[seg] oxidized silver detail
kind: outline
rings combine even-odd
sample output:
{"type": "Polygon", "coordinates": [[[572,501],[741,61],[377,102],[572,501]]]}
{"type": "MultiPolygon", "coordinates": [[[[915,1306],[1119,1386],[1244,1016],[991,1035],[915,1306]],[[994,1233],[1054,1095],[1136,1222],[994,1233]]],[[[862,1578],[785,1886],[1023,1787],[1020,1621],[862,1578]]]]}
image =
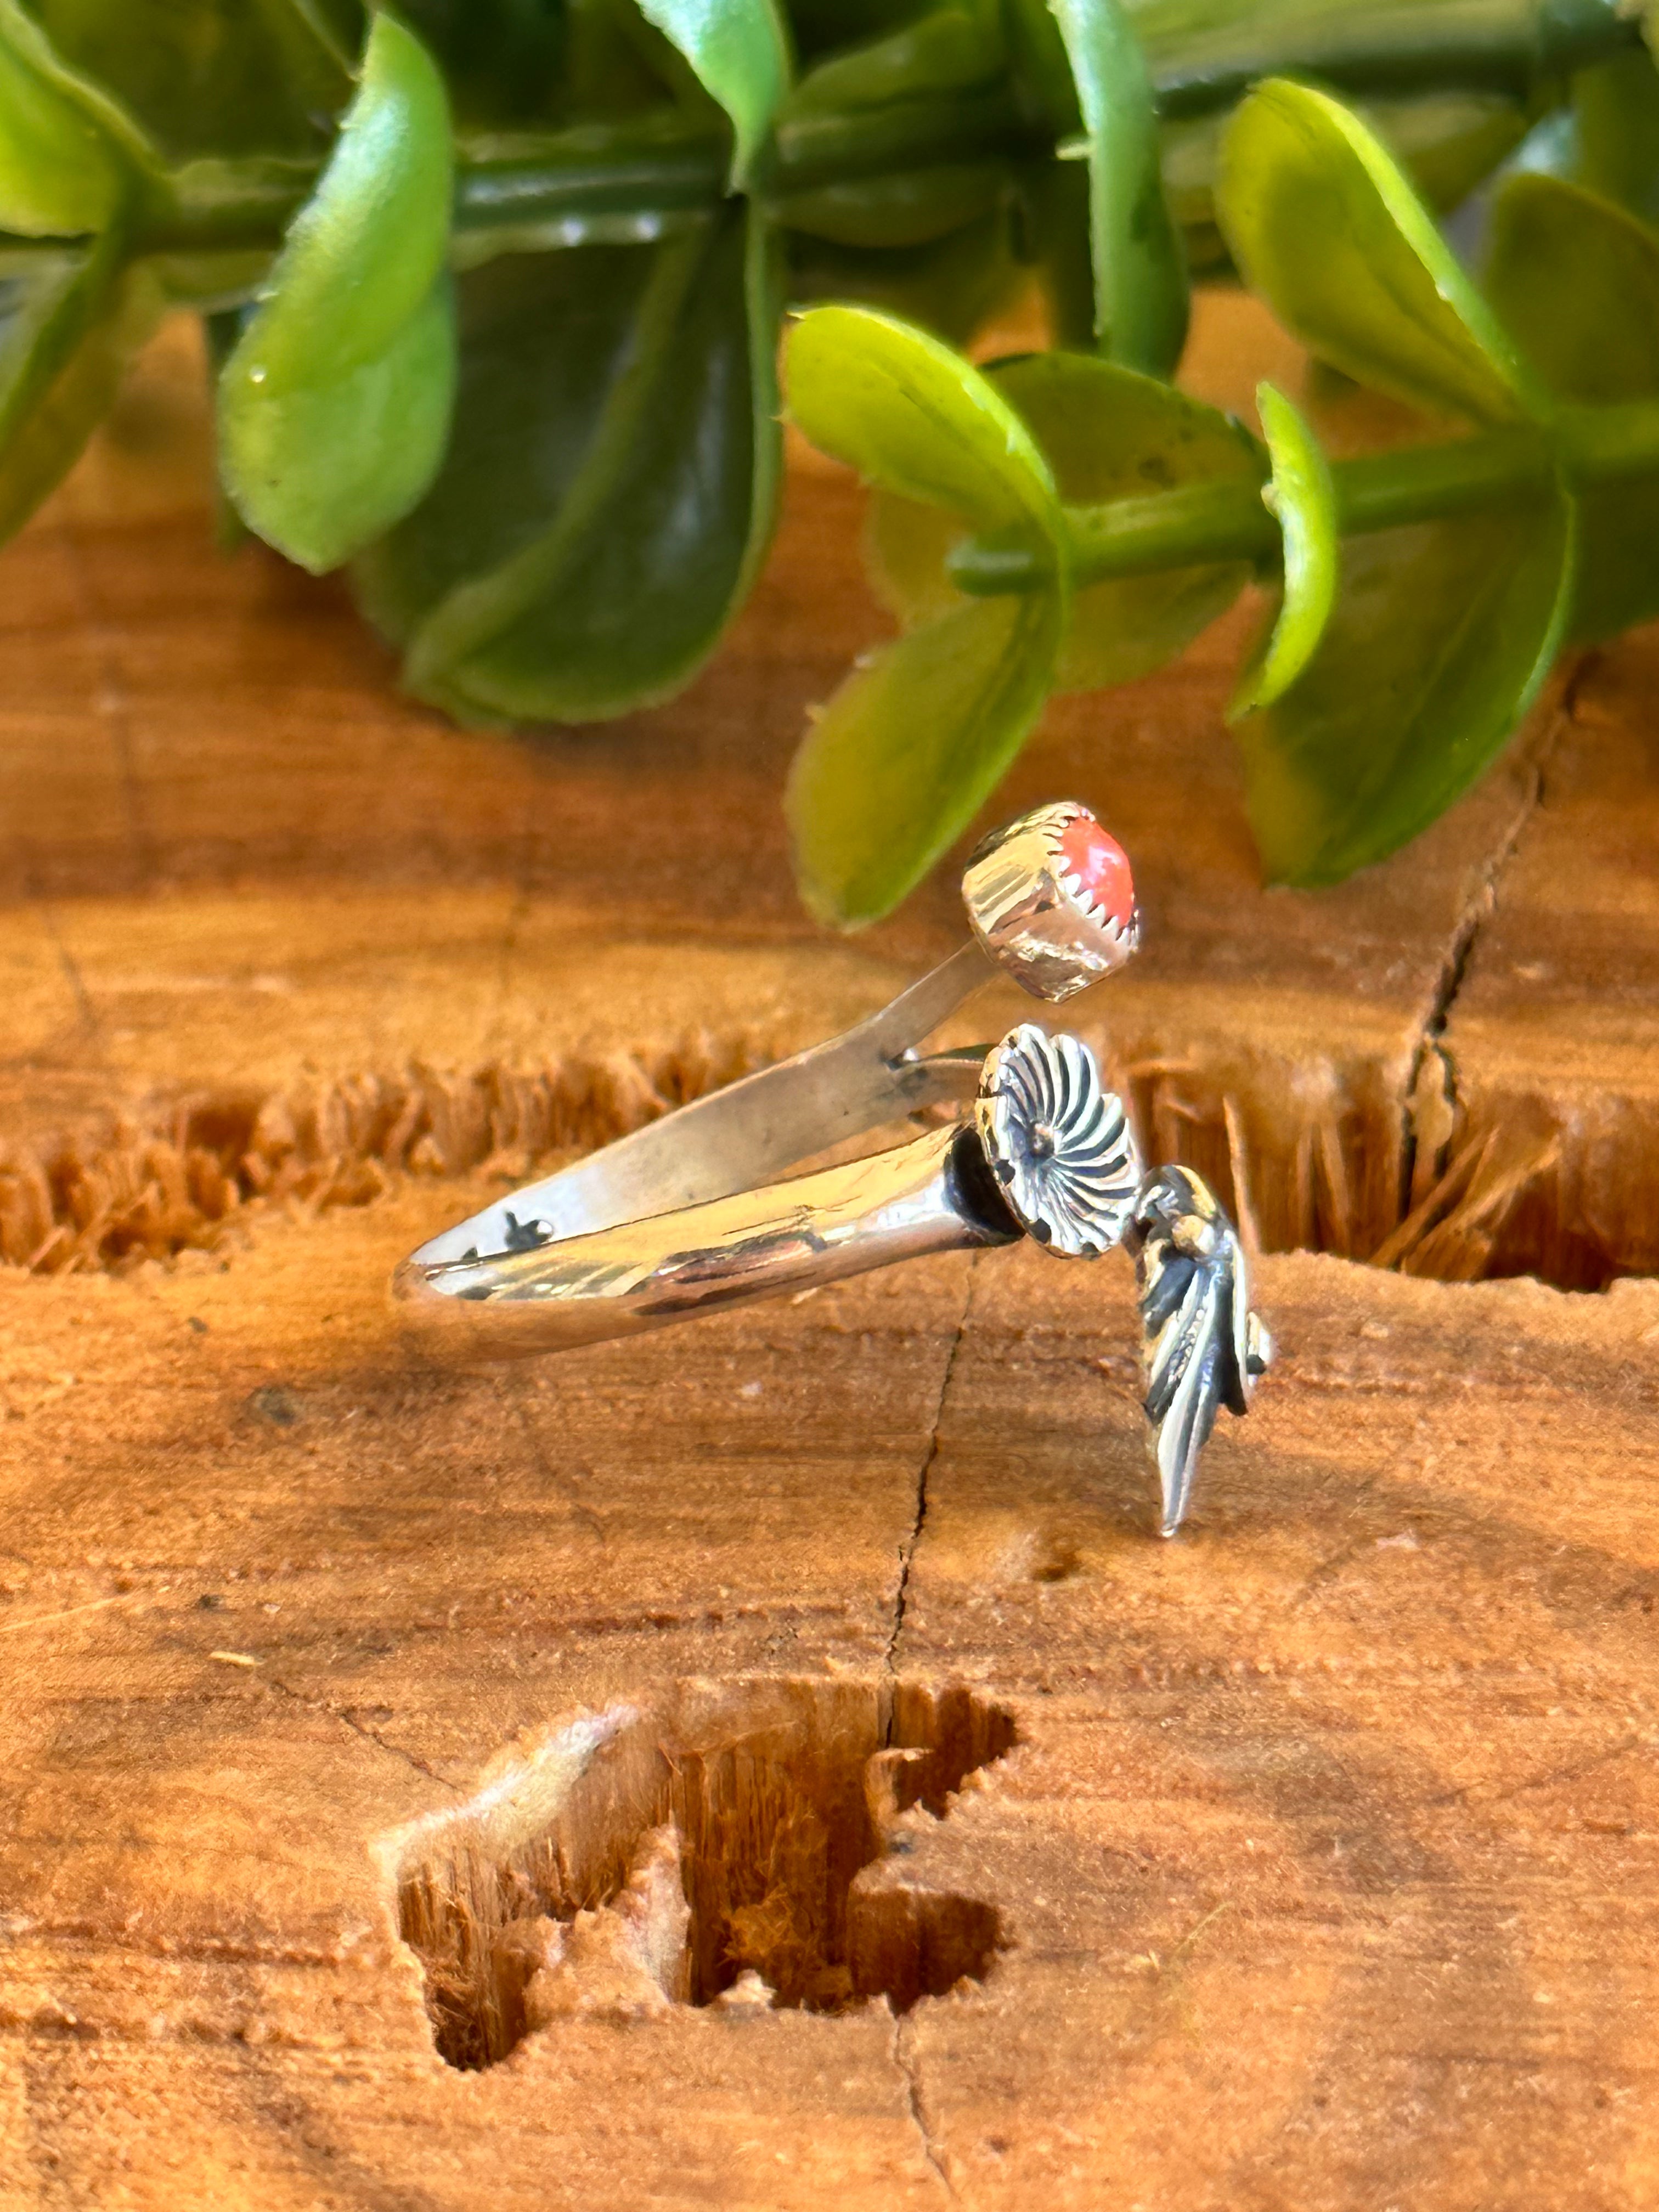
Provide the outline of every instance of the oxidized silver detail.
{"type": "Polygon", "coordinates": [[[893,1261],[1012,1243],[1027,1232],[1058,1255],[1097,1259],[1122,1240],[1138,1258],[1146,1413],[1163,1487],[1163,1532],[1172,1534],[1185,1513],[1200,1454],[1223,1404],[1242,1414],[1272,1346],[1249,1310],[1245,1258],[1232,1225],[1195,1174],[1168,1167],[1146,1179],[1127,1115],[1082,1041],[1024,1024],[995,1047],[925,1051],[925,1042],[998,967],[1036,998],[1056,1002],[1126,963],[1139,939],[1129,858],[1085,806],[1065,801],[1024,816],[979,848],[963,878],[973,940],[855,1028],[675,1110],[588,1158],[502,1197],[424,1243],[396,1270],[392,1292],[412,1334],[435,1350],[472,1362],[596,1343],[763,1297],[794,1296],[893,1261]],[[959,1122],[833,1166],[788,1174],[867,1132],[975,1097],[974,1133],[959,1122]]]}
{"type": "Polygon", "coordinates": [[[971,856],[963,878],[963,894],[972,928],[983,950],[1032,995],[1055,1005],[1125,965],[1139,946],[1139,917],[1138,907],[1125,925],[1105,911],[1066,862],[1060,841],[1079,817],[1094,820],[1088,809],[1072,800],[1036,808],[993,835],[971,856]]]}
{"type": "Polygon", "coordinates": [[[1190,1170],[1170,1165],[1148,1178],[1133,1212],[1139,1239],[1137,1267],[1143,1342],[1144,1403],[1162,1486],[1164,1535],[1173,1535],[1187,1511],[1199,1457],[1222,1405],[1240,1417],[1249,1409],[1255,1382],[1273,1357],[1271,1337],[1249,1308],[1249,1267],[1236,1230],[1202,1180],[1190,1170]]]}
{"type": "Polygon", "coordinates": [[[1119,1243],[1133,1214],[1142,1171],[1136,1140],[1121,1098],[1105,1089],[1093,1054],[1079,1039],[1024,1024],[1008,1034],[986,1059],[976,1108],[977,1126],[987,1159],[1014,1215],[1026,1231],[1055,1253],[1070,1257],[1098,1258],[1119,1243]]]}

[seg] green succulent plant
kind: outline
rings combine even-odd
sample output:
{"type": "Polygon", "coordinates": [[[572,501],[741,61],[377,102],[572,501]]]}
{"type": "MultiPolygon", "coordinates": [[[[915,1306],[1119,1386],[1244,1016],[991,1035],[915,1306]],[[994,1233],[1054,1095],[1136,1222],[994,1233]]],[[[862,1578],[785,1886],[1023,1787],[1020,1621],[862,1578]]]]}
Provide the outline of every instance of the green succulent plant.
{"type": "Polygon", "coordinates": [[[1255,577],[1278,602],[1233,700],[1254,828],[1270,876],[1330,883],[1412,837],[1466,788],[1506,741],[1560,649],[1659,612],[1659,82],[1626,0],[405,0],[395,12],[348,0],[0,0],[0,527],[15,530],[72,460],[163,310],[185,305],[207,322],[223,492],[240,524],[313,571],[345,567],[364,613],[398,648],[408,687],[466,722],[603,720],[673,695],[711,653],[764,556],[774,514],[782,411],[874,486],[871,557],[902,634],[856,669],[807,732],[787,793],[803,892],[815,913],[850,926],[890,909],[969,822],[1054,692],[1126,682],[1177,653],[1255,577]],[[1259,439],[1174,388],[1194,275],[1249,283],[1320,360],[1434,419],[1420,444],[1332,461],[1290,395],[1263,389],[1259,439]],[[1056,351],[977,368],[957,349],[1033,280],[1046,295],[1056,351]],[[1479,240],[1477,283],[1439,220],[1472,198],[1459,243],[1479,240]]]}

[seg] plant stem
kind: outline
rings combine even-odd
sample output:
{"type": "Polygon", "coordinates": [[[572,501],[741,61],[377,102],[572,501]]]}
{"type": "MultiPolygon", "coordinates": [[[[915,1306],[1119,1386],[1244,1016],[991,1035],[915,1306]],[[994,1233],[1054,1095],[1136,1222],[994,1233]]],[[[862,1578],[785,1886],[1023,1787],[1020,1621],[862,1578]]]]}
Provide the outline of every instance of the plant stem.
{"type": "Polygon", "coordinates": [[[724,198],[730,147],[719,131],[643,135],[574,130],[546,146],[504,158],[459,161],[457,169],[455,224],[457,233],[472,233],[496,227],[581,225],[599,218],[633,216],[648,228],[652,221],[696,210],[714,210],[724,198]]]}
{"type": "MultiPolygon", "coordinates": [[[[1659,476],[1659,400],[1562,410],[1548,428],[1496,429],[1474,437],[1339,461],[1332,465],[1339,526],[1345,536],[1378,532],[1536,499],[1555,480],[1580,493],[1634,477],[1659,476]]],[[[1262,488],[1246,478],[1229,478],[1155,495],[1064,509],[1076,586],[1216,562],[1271,561],[1279,550],[1279,526],[1262,500],[1262,488]]],[[[967,539],[949,556],[949,571],[960,589],[978,597],[1030,590],[1044,584],[1051,572],[1044,552],[994,537],[967,539]]]]}
{"type": "Polygon", "coordinates": [[[1454,86],[1525,95],[1542,78],[1564,76],[1640,42],[1638,11],[1615,0],[1330,0],[1323,8],[1266,3],[1249,9],[1223,5],[1206,23],[1202,0],[1131,0],[1133,21],[1145,45],[1164,115],[1173,119],[1232,104],[1252,82],[1269,74],[1310,76],[1347,95],[1396,95],[1454,86]]]}
{"type": "MultiPolygon", "coordinates": [[[[1527,94],[1542,80],[1625,50],[1639,36],[1620,0],[1326,0],[1323,5],[1239,7],[1235,0],[1142,0],[1131,11],[1146,52],[1160,114],[1170,121],[1231,106],[1251,81],[1272,74],[1314,75],[1350,95],[1398,95],[1461,85],[1527,94]]],[[[459,147],[455,226],[461,234],[540,232],[546,244],[581,243],[598,225],[644,237],[723,198],[730,149],[725,125],[670,116],[518,135],[509,148],[459,147]]],[[[1021,161],[1054,151],[1011,76],[976,88],[922,93],[871,107],[783,113],[762,183],[762,195],[785,215],[789,194],[958,163],[1021,161]]],[[[187,163],[161,186],[134,245],[143,254],[275,248],[315,183],[315,168],[253,157],[187,163]]]]}
{"type": "MultiPolygon", "coordinates": [[[[457,149],[455,228],[463,236],[495,230],[546,232],[550,243],[578,242],[598,223],[647,236],[690,211],[714,211],[724,200],[731,149],[724,127],[678,118],[518,136],[505,150],[457,149]]],[[[915,98],[867,110],[809,114],[781,124],[767,169],[762,197],[781,204],[793,193],[969,161],[1028,158],[1054,150],[1023,117],[1008,85],[977,92],[915,98]]],[[[261,246],[272,250],[316,181],[302,167],[252,163],[195,163],[175,173],[143,228],[139,250],[151,254],[261,246]]]]}
{"type": "Polygon", "coordinates": [[[769,190],[782,194],[823,185],[860,181],[896,171],[981,159],[1024,158],[1053,152],[1053,140],[1025,116],[1011,80],[979,88],[921,94],[874,106],[836,112],[811,111],[781,120],[766,182],[769,190]]]}

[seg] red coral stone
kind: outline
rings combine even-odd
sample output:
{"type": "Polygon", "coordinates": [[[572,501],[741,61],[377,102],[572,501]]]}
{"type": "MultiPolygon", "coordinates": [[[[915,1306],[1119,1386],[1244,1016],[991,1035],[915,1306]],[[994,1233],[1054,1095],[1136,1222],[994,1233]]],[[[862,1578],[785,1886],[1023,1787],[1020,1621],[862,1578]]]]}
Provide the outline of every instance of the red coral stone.
{"type": "Polygon", "coordinates": [[[1135,903],[1131,866],[1123,848],[1089,813],[1080,812],[1065,827],[1058,843],[1063,866],[1083,884],[1084,890],[1121,927],[1127,930],[1133,919],[1135,903]]]}

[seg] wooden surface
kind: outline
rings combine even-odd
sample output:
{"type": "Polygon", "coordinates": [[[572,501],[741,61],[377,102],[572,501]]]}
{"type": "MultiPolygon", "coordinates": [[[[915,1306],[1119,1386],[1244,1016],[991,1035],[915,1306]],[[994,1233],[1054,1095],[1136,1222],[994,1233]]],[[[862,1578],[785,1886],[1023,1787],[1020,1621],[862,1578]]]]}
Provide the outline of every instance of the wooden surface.
{"type": "MultiPolygon", "coordinates": [[[[1577,673],[1482,790],[1395,864],[1319,899],[1258,890],[1220,709],[1242,622],[1135,692],[1057,708],[1003,804],[1072,791],[1097,805],[1136,858],[1148,951],[1087,1019],[1133,1088],[1147,1139],[1241,1190],[1267,1245],[1261,1297],[1285,1352],[1247,1425],[1223,1424],[1188,1533],[1159,1545],[1138,1429],[1127,1270],[1068,1268],[1033,1250],[937,1262],[497,1376],[434,1371],[397,1340],[382,1286],[400,1254],[525,1168],[870,1008],[954,936],[948,876],[870,937],[826,944],[792,901],[776,793],[804,710],[872,633],[846,483],[799,456],[781,549],[729,651],[678,707],[609,731],[534,740],[464,737],[404,703],[337,590],[210,547],[195,362],[176,333],[66,491],[0,562],[0,964],[10,1018],[0,1084],[0,2204],[106,2208],[888,2207],[1642,2207],[1659,2191],[1659,2094],[1652,2055],[1659,1833],[1659,1285],[1608,1277],[1655,1268],[1656,770],[1647,714],[1659,643],[1631,640],[1577,673]],[[732,1978],[745,1963],[828,2009],[774,2008],[732,1978]]],[[[1259,372],[1295,376],[1273,333],[1212,305],[1194,380],[1239,404],[1259,372]]]]}

